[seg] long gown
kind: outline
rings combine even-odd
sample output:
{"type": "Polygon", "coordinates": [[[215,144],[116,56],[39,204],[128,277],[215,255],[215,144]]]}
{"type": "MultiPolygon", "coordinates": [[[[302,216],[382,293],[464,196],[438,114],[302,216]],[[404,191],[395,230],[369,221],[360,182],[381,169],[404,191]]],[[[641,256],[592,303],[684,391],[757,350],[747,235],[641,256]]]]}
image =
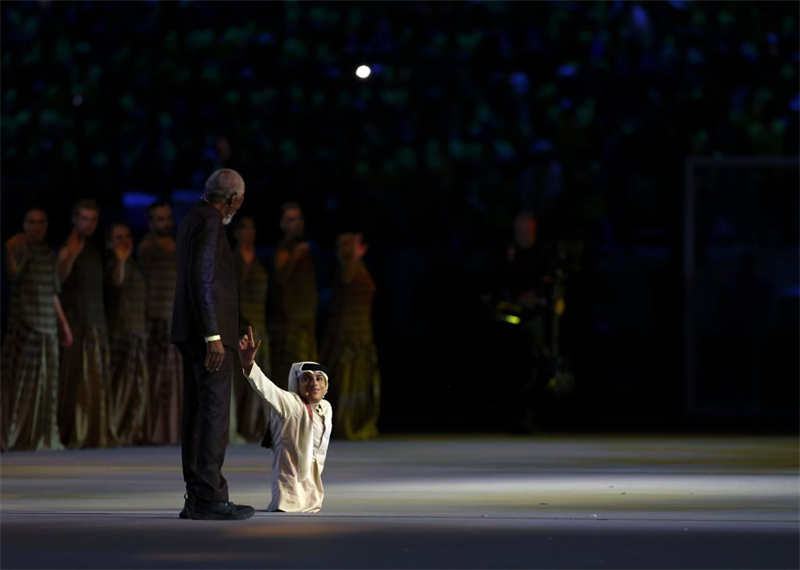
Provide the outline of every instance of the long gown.
{"type": "Polygon", "coordinates": [[[176,346],[169,341],[177,273],[177,252],[164,250],[156,245],[156,236],[150,233],[141,241],[139,249],[139,262],[147,287],[146,306],[147,352],[149,383],[149,399],[145,423],[147,442],[153,444],[173,444],[180,443],[183,381],[183,367],[182,358],[176,346]]]}
{"type": "MultiPolygon", "coordinates": [[[[302,361],[316,361],[318,353],[316,334],[317,295],[315,270],[311,253],[307,252],[293,263],[289,262],[282,268],[275,268],[272,284],[273,293],[270,305],[271,326],[270,331],[273,379],[281,388],[286,389],[284,383],[292,363],[302,361]]],[[[281,250],[289,252],[289,246],[283,241],[277,248],[276,257],[281,250]]]]}
{"type": "Polygon", "coordinates": [[[47,245],[28,245],[29,255],[21,262],[20,273],[10,278],[11,290],[8,333],[3,344],[2,413],[4,444],[11,450],[62,449],[58,425],[58,386],[59,370],[58,321],[53,298],[60,292],[60,283],[57,275],[55,254],[47,245]]]}
{"type": "Polygon", "coordinates": [[[377,353],[373,337],[371,318],[375,284],[363,262],[358,262],[353,269],[352,278],[346,282],[341,273],[337,276],[330,313],[322,346],[322,362],[328,366],[331,379],[331,399],[336,412],[334,434],[337,438],[354,439],[369,439],[378,435],[377,423],[380,407],[380,374],[378,366],[377,353]]]}
{"type": "Polygon", "coordinates": [[[145,303],[145,281],[134,259],[127,259],[123,281],[118,285],[113,282],[113,272],[118,262],[115,258],[108,265],[106,272],[106,295],[111,355],[111,392],[112,398],[111,423],[115,430],[120,445],[131,445],[145,442],[145,415],[148,402],[148,392],[149,384],[146,351],[145,303]]]}
{"type": "MultiPolygon", "coordinates": [[[[266,307],[268,287],[268,274],[263,264],[255,257],[249,266],[238,252],[235,259],[239,282],[240,312],[246,321],[253,325],[256,337],[261,339],[261,345],[254,360],[265,373],[270,374],[270,347],[266,324],[266,307]]],[[[234,376],[234,411],[231,428],[235,427],[241,437],[250,442],[261,442],[267,427],[268,417],[267,405],[263,400],[250,386],[246,378],[241,373],[234,376]]]]}
{"type": "Polygon", "coordinates": [[[110,358],[104,306],[103,281],[103,267],[99,250],[88,240],[83,249],[76,259],[71,272],[62,285],[62,306],[73,333],[73,345],[62,350],[61,365],[61,386],[59,408],[59,430],[63,442],[68,448],[104,447],[116,444],[116,435],[111,420],[111,394],[108,384],[110,377],[110,358]]]}

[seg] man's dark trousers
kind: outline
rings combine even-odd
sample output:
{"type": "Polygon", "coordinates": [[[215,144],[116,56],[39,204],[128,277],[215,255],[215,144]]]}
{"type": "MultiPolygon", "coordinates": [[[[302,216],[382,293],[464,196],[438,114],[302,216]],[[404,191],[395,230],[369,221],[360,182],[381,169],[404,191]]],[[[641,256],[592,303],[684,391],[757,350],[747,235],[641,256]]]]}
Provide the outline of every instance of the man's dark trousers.
{"type": "Polygon", "coordinates": [[[207,372],[204,365],[206,353],[204,344],[184,344],[178,345],[183,356],[184,386],[182,438],[182,458],[184,478],[189,495],[205,501],[228,501],[227,482],[221,473],[229,434],[229,421],[232,380],[238,357],[235,351],[226,346],[224,362],[217,372],[207,372]]]}

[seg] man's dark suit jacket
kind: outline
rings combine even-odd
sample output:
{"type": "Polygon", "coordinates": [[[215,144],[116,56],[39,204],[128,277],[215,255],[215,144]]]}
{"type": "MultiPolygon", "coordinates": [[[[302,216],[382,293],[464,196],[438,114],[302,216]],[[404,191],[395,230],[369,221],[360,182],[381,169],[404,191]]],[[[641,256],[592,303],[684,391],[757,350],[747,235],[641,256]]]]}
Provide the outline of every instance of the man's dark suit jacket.
{"type": "Polygon", "coordinates": [[[188,212],[181,222],[178,230],[177,245],[178,268],[171,337],[172,342],[176,344],[205,342],[205,338],[219,333],[225,346],[236,350],[239,338],[239,315],[238,276],[235,268],[234,257],[225,232],[220,213],[207,202],[201,201],[188,212]]]}

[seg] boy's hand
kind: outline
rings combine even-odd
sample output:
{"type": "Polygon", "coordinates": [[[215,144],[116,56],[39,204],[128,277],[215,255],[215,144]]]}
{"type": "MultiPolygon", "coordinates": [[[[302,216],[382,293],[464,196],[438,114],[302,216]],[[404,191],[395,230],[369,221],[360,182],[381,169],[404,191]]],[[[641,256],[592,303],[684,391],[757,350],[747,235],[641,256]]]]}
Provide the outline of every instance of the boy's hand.
{"type": "Polygon", "coordinates": [[[254,337],[253,326],[248,326],[248,333],[241,337],[239,344],[239,355],[242,368],[248,376],[252,368],[255,356],[261,345],[261,339],[256,344],[254,337]]]}

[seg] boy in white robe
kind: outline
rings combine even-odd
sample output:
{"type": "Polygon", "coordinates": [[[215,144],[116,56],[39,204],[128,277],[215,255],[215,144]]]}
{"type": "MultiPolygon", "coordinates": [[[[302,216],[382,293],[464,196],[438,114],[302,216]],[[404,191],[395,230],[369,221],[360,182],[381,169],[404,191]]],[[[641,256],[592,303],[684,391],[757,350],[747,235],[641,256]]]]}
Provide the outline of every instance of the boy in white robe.
{"type": "Polygon", "coordinates": [[[281,389],[268,378],[253,360],[261,341],[255,342],[251,326],[240,342],[239,349],[243,372],[250,384],[271,407],[270,420],[271,446],[274,452],[272,475],[272,500],[268,510],[282,512],[319,512],[325,495],[321,478],[333,423],[332,406],[324,398],[328,390],[328,375],[320,364],[313,362],[296,362],[291,367],[288,379],[288,390],[281,389]]]}

